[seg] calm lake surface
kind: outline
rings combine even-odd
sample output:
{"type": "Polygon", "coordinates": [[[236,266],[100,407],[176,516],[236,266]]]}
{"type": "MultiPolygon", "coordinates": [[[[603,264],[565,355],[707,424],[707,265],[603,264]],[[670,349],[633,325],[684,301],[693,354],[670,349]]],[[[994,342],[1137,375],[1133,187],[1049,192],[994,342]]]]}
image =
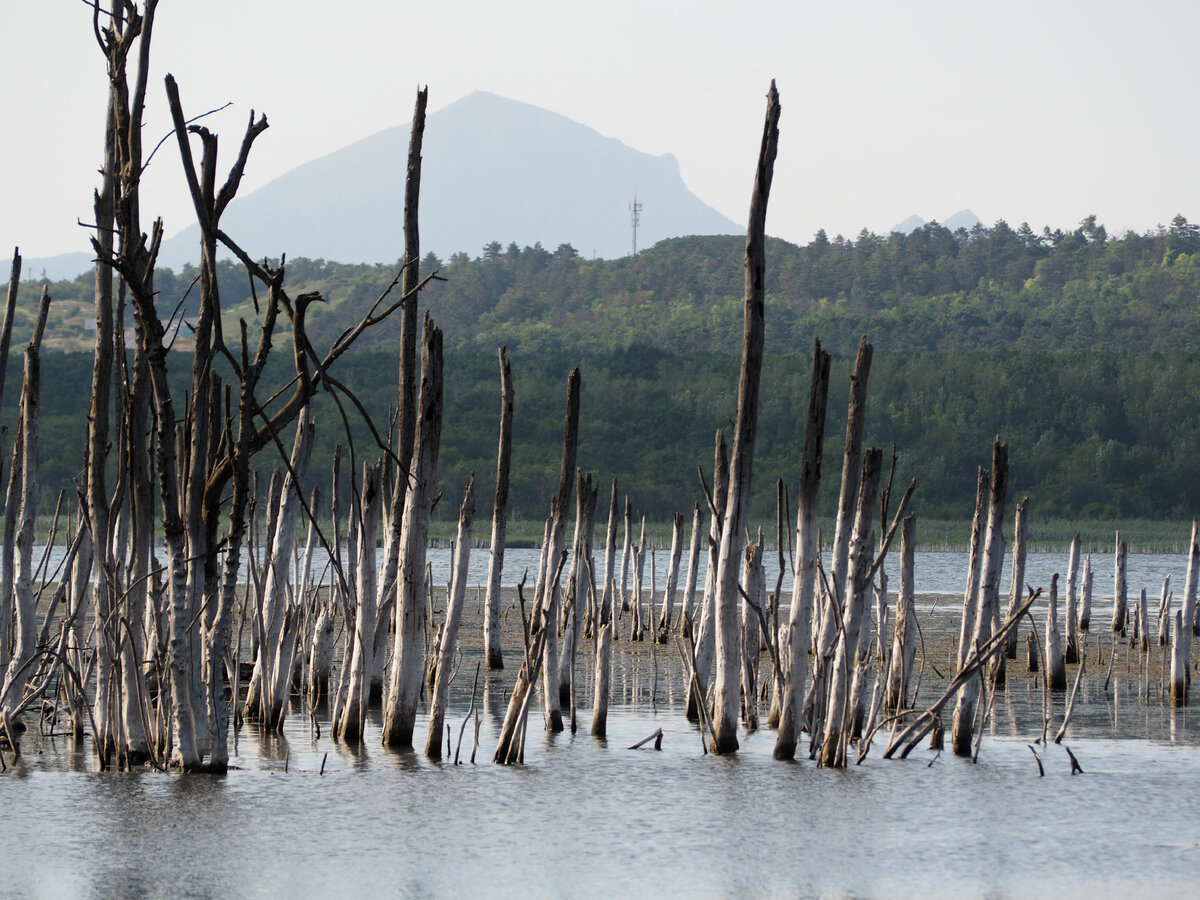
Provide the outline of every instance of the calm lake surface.
{"type": "MultiPolygon", "coordinates": [[[[1117,679],[1106,691],[1091,667],[1066,740],[1085,772],[1072,777],[1065,749],[1038,745],[1044,778],[1029,746],[1042,732],[1042,693],[1024,682],[1000,693],[976,763],[921,749],[906,760],[882,760],[882,739],[863,764],[843,771],[820,769],[806,757],[789,765],[772,760],[773,731],[744,734],[736,757],[705,756],[698,729],[685,721],[677,658],[621,655],[618,642],[607,743],[589,736],[590,710],[581,710],[579,734],[542,735],[541,710],[531,713],[525,766],[505,768],[490,763],[513,669],[488,678],[480,690],[482,725],[477,765],[469,764],[471,728],[463,739],[462,766],[382,749],[377,718],[361,748],[335,743],[294,708],[283,737],[244,727],[234,748],[233,770],[226,776],[179,776],[154,772],[94,774],[90,743],[76,752],[61,740],[27,738],[23,761],[0,779],[0,895],[22,897],[652,896],[723,897],[1195,896],[1200,893],[1200,720],[1143,694],[1143,679],[1117,679]],[[665,732],[661,752],[625,749],[658,728],[665,732]]],[[[965,554],[919,554],[918,591],[961,594],[965,554]]],[[[1143,582],[1156,599],[1164,574],[1182,595],[1184,557],[1131,555],[1129,583],[1134,593],[1143,582]]],[[[448,715],[455,743],[469,705],[474,659],[464,658],[448,715]]],[[[1066,567],[1065,556],[1030,557],[1028,581],[1036,586],[1066,567]]],[[[526,564],[533,570],[534,551],[509,551],[505,582],[515,584],[526,564]]],[[[1111,560],[1093,557],[1097,595],[1111,594],[1111,560]]],[[[1051,732],[1063,716],[1064,696],[1053,698],[1051,732]]],[[[929,704],[941,690],[930,680],[920,691],[929,704]]],[[[423,745],[425,725],[419,721],[415,740],[423,745]]],[[[485,574],[486,550],[474,554],[485,574]]]]}

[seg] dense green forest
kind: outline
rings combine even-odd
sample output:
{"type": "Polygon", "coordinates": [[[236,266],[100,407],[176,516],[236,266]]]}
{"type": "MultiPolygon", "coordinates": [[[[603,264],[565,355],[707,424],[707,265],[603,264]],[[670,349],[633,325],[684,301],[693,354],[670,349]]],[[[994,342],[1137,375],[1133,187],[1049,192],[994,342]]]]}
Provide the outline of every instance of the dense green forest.
{"type": "MultiPolygon", "coordinates": [[[[1200,508],[1200,360],[1200,229],[1178,218],[1151,233],[1110,238],[1091,217],[1070,233],[1005,225],[954,232],[932,223],[908,235],[816,238],[804,248],[774,240],[768,246],[767,352],[756,463],[756,515],[767,524],[774,518],[774,481],[797,478],[813,337],[835,353],[824,489],[834,503],[851,354],[860,334],[875,343],[866,438],[899,453],[898,479],[918,478],[917,509],[927,517],[969,516],[977,465],[987,463],[994,434],[1010,441],[1013,494],[1029,495],[1036,515],[1070,517],[1192,517],[1200,508]]],[[[534,521],[544,516],[557,472],[567,371],[579,365],[584,379],[579,464],[606,484],[615,476],[639,513],[660,521],[702,499],[695,467],[710,468],[714,432],[734,418],[741,332],[742,240],[731,237],[689,237],[663,242],[631,259],[582,260],[573,249],[488,245],[479,257],[425,258],[426,270],[440,273],[422,301],[445,331],[447,358],[446,416],[441,469],[446,496],[457,494],[473,470],[483,498],[491,495],[499,404],[497,345],[507,344],[517,383],[512,515],[534,521]]],[[[44,364],[43,453],[46,485],[66,484],[79,468],[90,358],[87,353],[49,352],[44,364]]],[[[395,275],[395,268],[299,259],[288,263],[290,291],[320,290],[329,302],[310,312],[312,342],[325,347],[368,308],[395,275]]],[[[369,348],[339,361],[340,376],[383,427],[395,398],[395,335],[383,328],[369,348]]],[[[233,264],[222,266],[221,293],[233,326],[238,315],[254,317],[246,279],[233,264]]],[[[159,276],[160,304],[187,316],[190,271],[159,276]]],[[[338,411],[324,398],[317,407],[324,453],[347,441],[338,411]]],[[[49,286],[59,310],[90,301],[91,276],[49,286]]],[[[358,458],[377,455],[367,431],[356,419],[351,433],[358,458]]],[[[36,285],[22,295],[30,306],[36,285]]]]}

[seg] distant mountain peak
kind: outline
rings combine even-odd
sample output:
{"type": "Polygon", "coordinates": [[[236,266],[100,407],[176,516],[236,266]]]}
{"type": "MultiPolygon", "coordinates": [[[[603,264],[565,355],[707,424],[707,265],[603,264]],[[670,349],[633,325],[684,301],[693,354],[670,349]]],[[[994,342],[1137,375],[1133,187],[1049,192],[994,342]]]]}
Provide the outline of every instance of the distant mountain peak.
{"type": "MultiPolygon", "coordinates": [[[[932,220],[951,231],[955,231],[960,228],[970,231],[976,224],[981,224],[981,220],[969,209],[963,209],[942,220],[932,220]]],[[[928,220],[914,214],[889,229],[888,233],[897,232],[907,235],[929,224],[928,220]]]]}
{"type": "MultiPolygon", "coordinates": [[[[427,115],[424,139],[420,215],[421,249],[445,258],[461,250],[475,257],[490,241],[554,247],[567,242],[583,255],[613,258],[627,254],[631,245],[630,203],[635,193],[642,208],[638,231],[638,247],[648,247],[665,238],[696,234],[738,234],[745,229],[703,202],[686,188],[675,156],[643,153],[560,114],[478,89],[427,115]]],[[[403,182],[410,128],[408,124],[382,130],[340,150],[297,167],[231,204],[222,225],[254,257],[303,256],[348,262],[393,262],[402,256],[403,182]]],[[[161,263],[176,268],[198,256],[197,228],[194,224],[163,244],[161,263]]]]}

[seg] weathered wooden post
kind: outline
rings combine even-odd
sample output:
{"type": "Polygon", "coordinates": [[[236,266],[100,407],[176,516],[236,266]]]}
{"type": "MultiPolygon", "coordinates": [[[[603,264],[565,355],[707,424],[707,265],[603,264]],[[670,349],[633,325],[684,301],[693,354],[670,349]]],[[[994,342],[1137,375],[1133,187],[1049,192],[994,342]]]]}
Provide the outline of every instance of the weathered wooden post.
{"type": "Polygon", "coordinates": [[[1173,706],[1183,706],[1187,703],[1189,683],[1186,654],[1186,646],[1191,636],[1186,633],[1189,629],[1181,611],[1175,612],[1174,627],[1171,636],[1170,699],[1173,706]]]}
{"type": "MultiPolygon", "coordinates": [[[[1009,622],[1024,598],[1025,582],[1024,574],[1026,561],[1028,526],[1028,496],[1019,501],[1015,510],[1010,587],[1010,594],[1005,623],[1009,622]]],[[[1012,628],[1006,636],[1004,658],[1015,659],[1017,655],[1018,629],[1012,628]]]]}
{"type": "MultiPolygon", "coordinates": [[[[997,438],[994,442],[986,537],[984,545],[983,571],[979,589],[974,645],[980,647],[986,644],[991,636],[993,607],[998,601],[1000,568],[1003,558],[1002,519],[1006,504],[1008,480],[1008,445],[997,438]]],[[[960,756],[971,756],[975,708],[980,689],[980,673],[977,668],[964,682],[960,688],[953,718],[952,744],[954,753],[960,756]]]]}
{"type": "Polygon", "coordinates": [[[781,760],[794,759],[798,737],[803,721],[803,706],[807,677],[817,563],[819,554],[817,522],[822,453],[829,386],[830,357],[815,339],[803,454],[799,485],[795,544],[796,559],[786,640],[780,642],[786,679],[780,719],[773,756],[781,760]]]}
{"type": "Polygon", "coordinates": [[[1079,534],[1076,534],[1071,543],[1068,563],[1064,659],[1066,664],[1077,664],[1080,658],[1078,628],[1078,574],[1081,548],[1079,534]]]}
{"type": "Polygon", "coordinates": [[[1089,632],[1093,581],[1093,572],[1090,560],[1090,553],[1084,558],[1080,592],[1079,623],[1079,630],[1084,633],[1089,632]]]}
{"type": "Polygon", "coordinates": [[[1170,610],[1172,603],[1172,596],[1170,592],[1170,575],[1166,575],[1164,579],[1161,591],[1159,609],[1157,619],[1157,642],[1159,646],[1169,646],[1170,640],[1170,610]]]}
{"type": "Polygon", "coordinates": [[[491,540],[484,613],[484,632],[486,665],[489,669],[498,670],[503,668],[500,609],[501,601],[501,579],[504,560],[512,439],[512,427],[514,411],[514,392],[511,365],[506,355],[506,348],[502,346],[499,350],[501,381],[501,410],[497,459],[497,477],[493,509],[491,540]]]}
{"type": "Polygon", "coordinates": [[[1126,568],[1127,544],[1117,534],[1115,545],[1114,598],[1113,614],[1111,624],[1111,631],[1122,636],[1126,635],[1127,603],[1126,568]]]}
{"type": "Polygon", "coordinates": [[[1054,691],[1066,690],[1067,680],[1058,622],[1058,572],[1052,575],[1048,601],[1045,645],[1047,687],[1054,691]]]}
{"type": "Polygon", "coordinates": [[[452,571],[451,591],[447,603],[445,623],[436,653],[436,673],[430,701],[429,726],[425,753],[432,758],[441,758],[442,744],[447,700],[462,610],[465,600],[475,507],[474,473],[472,473],[461,502],[452,571]]]}
{"type": "Polygon", "coordinates": [[[737,625],[738,593],[738,569],[749,506],[764,339],[765,264],[765,220],[778,141],[779,98],[773,81],[768,94],[768,104],[748,223],[745,259],[744,335],[733,450],[730,467],[730,483],[717,570],[715,636],[717,670],[715,680],[712,748],[717,754],[737,751],[739,642],[737,625]]]}

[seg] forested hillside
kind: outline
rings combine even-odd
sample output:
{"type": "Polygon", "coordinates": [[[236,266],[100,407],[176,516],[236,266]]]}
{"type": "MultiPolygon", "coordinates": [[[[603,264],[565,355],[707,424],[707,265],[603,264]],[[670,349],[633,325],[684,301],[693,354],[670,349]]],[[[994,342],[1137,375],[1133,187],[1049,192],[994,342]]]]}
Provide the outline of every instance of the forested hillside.
{"type": "MultiPolygon", "coordinates": [[[[866,333],[877,349],[870,384],[867,439],[899,451],[899,478],[919,478],[918,509],[928,516],[969,516],[976,465],[986,464],[994,434],[1010,441],[1013,493],[1028,494],[1039,515],[1189,517],[1200,511],[1200,361],[1200,229],[1180,217],[1152,234],[1111,237],[1091,218],[1069,234],[997,225],[952,233],[932,223],[907,236],[860,234],[854,241],[820,235],[805,248],[773,240],[768,247],[767,349],[756,465],[757,516],[773,518],[774,480],[794,481],[798,472],[813,337],[835,353],[826,464],[837,467],[850,357],[859,336],[866,333]]],[[[566,373],[576,365],[583,371],[579,464],[603,481],[617,476],[639,512],[661,520],[701,499],[695,466],[711,466],[713,432],[734,417],[741,327],[741,239],[696,237],[663,242],[634,258],[590,262],[565,246],[554,251],[490,244],[478,258],[425,259],[447,280],[431,286],[423,301],[445,331],[447,350],[446,416],[441,475],[449,496],[475,471],[482,497],[490,497],[499,410],[498,344],[507,344],[517,382],[512,513],[527,520],[544,517],[558,469],[566,373]]],[[[295,259],[287,268],[291,293],[319,289],[329,302],[310,309],[310,336],[324,347],[366,309],[396,274],[387,268],[295,259]]],[[[44,481],[52,487],[78,470],[90,354],[48,354],[43,419],[44,481]]],[[[396,356],[385,326],[371,349],[341,360],[339,377],[383,425],[395,400],[396,356]]],[[[55,346],[55,318],[72,309],[85,346],[82,305],[90,301],[91,276],[50,286],[56,300],[46,344],[55,346]]],[[[244,278],[227,266],[220,288],[225,301],[242,301],[225,330],[236,335],[236,315],[254,317],[244,278]]],[[[161,306],[174,309],[186,292],[191,272],[160,277],[161,306]]],[[[336,409],[319,405],[323,452],[345,439],[336,409]]],[[[368,431],[354,426],[358,455],[373,455],[368,431]]],[[[831,502],[837,479],[825,479],[831,502]]],[[[13,342],[24,340],[19,317],[13,342]]]]}

